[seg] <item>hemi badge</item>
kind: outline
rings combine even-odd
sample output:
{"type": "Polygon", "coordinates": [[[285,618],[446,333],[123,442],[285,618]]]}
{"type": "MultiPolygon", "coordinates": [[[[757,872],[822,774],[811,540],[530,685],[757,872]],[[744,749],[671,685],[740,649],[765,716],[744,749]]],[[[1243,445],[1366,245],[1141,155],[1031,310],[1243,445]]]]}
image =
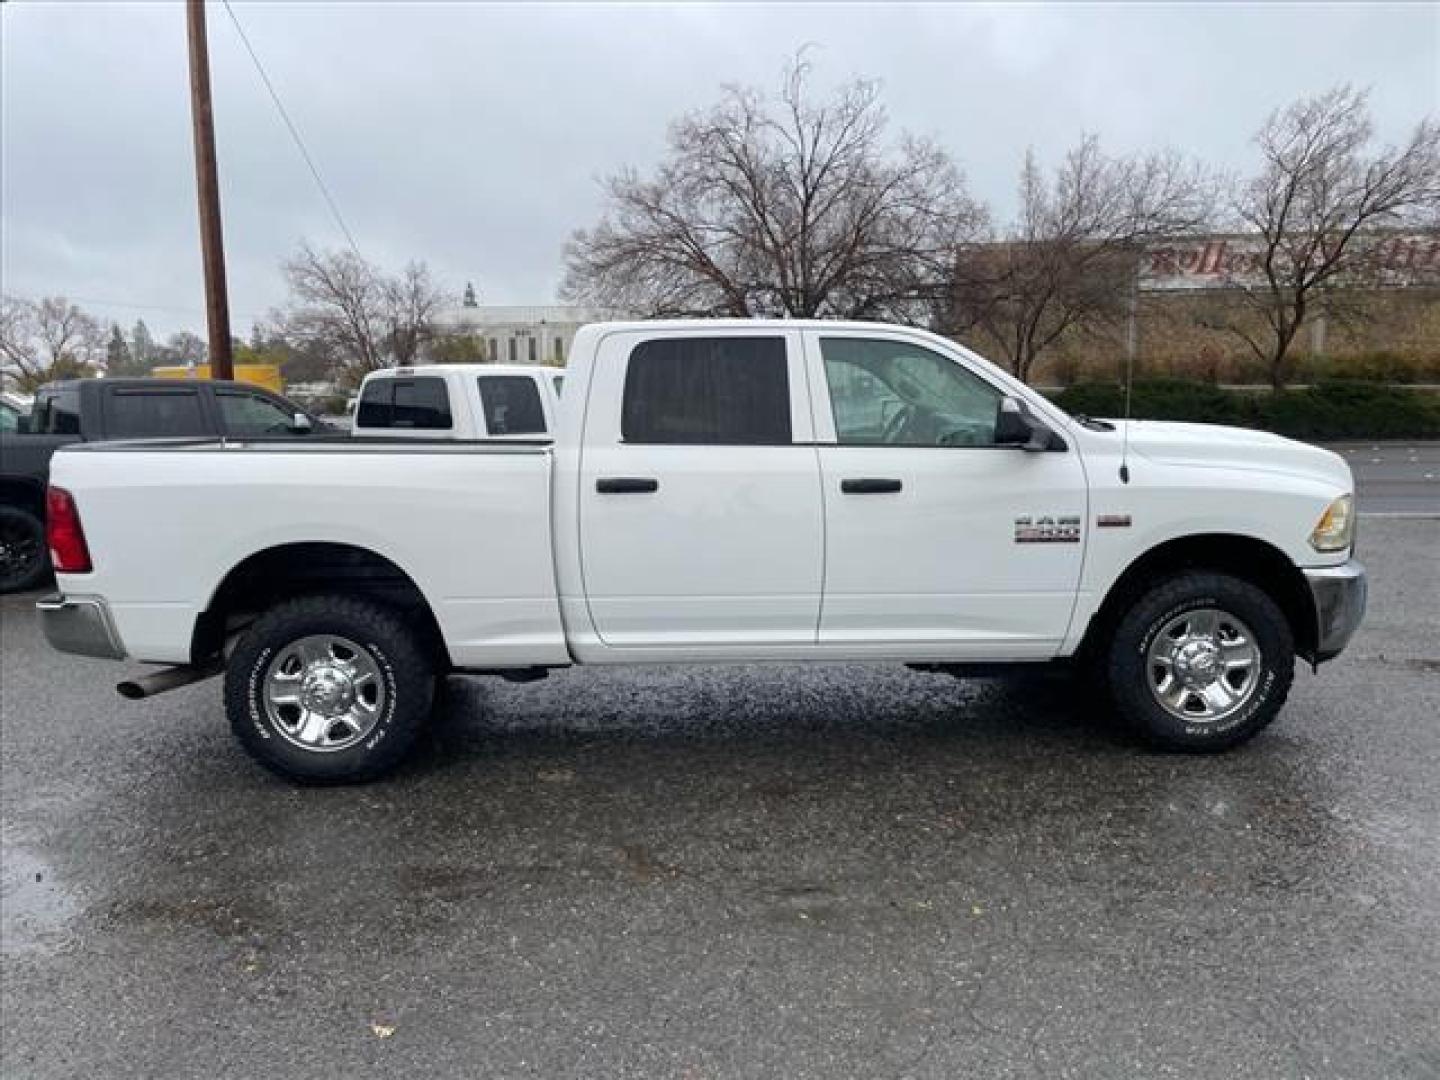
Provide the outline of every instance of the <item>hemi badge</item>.
{"type": "Polygon", "coordinates": [[[1097,517],[1097,528],[1121,528],[1130,527],[1133,521],[1130,514],[1102,514],[1097,517]]]}

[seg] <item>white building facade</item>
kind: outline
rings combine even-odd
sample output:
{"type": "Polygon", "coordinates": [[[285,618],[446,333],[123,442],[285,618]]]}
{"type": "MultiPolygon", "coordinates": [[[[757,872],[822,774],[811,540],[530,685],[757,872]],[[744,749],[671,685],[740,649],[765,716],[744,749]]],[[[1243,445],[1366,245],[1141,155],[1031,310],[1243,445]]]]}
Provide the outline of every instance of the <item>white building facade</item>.
{"type": "Polygon", "coordinates": [[[522,364],[539,364],[560,367],[567,365],[574,336],[580,327],[589,323],[628,318],[627,313],[609,309],[557,305],[533,306],[460,305],[442,312],[435,320],[436,327],[445,333],[464,333],[482,342],[484,360],[491,363],[522,364]]]}

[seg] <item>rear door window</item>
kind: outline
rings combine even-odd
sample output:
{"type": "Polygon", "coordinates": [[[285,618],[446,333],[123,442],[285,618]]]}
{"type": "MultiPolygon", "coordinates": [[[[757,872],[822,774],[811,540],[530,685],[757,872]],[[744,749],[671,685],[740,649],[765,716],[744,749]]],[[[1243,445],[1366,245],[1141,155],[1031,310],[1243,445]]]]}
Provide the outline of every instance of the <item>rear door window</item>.
{"type": "Polygon", "coordinates": [[[500,375],[486,375],[477,377],[487,431],[492,436],[509,436],[547,433],[543,407],[535,380],[526,376],[500,375]]]}
{"type": "Polygon", "coordinates": [[[786,347],[783,337],[660,338],[639,344],[631,354],[626,372],[622,408],[622,438],[629,444],[789,445],[792,435],[786,347]]]}
{"type": "Polygon", "coordinates": [[[131,438],[205,435],[210,433],[204,414],[199,392],[193,388],[114,388],[104,395],[104,430],[107,438],[131,438]]]}
{"type": "Polygon", "coordinates": [[[417,376],[408,378],[376,379],[366,384],[357,410],[356,427],[395,428],[419,430],[449,430],[453,422],[445,379],[438,377],[417,376]]]}

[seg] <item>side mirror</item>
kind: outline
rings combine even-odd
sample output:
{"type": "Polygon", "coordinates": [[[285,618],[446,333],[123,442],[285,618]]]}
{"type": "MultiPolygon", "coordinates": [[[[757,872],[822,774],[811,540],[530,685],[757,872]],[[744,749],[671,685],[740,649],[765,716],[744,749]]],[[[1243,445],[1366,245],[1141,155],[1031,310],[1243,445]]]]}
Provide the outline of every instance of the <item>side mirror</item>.
{"type": "Polygon", "coordinates": [[[1046,424],[1032,413],[1021,400],[1008,396],[1001,399],[997,408],[994,441],[997,446],[1013,446],[1032,452],[1059,450],[1067,449],[1064,440],[1046,424]]]}
{"type": "Polygon", "coordinates": [[[297,412],[293,414],[291,425],[291,431],[296,434],[309,434],[313,429],[313,425],[311,420],[305,413],[297,412]]]}

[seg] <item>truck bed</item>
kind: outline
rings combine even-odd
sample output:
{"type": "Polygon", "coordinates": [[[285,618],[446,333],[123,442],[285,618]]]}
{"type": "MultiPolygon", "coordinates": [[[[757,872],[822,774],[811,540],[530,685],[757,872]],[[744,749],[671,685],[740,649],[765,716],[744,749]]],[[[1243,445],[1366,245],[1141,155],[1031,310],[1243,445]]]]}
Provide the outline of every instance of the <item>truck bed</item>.
{"type": "Polygon", "coordinates": [[[556,593],[550,517],[551,455],[546,443],[364,440],[315,441],[294,440],[158,440],[66,448],[53,459],[53,481],[75,496],[96,560],[85,589],[107,598],[120,638],[133,659],[187,663],[191,629],[231,570],[256,555],[290,543],[361,546],[387,559],[429,598],[454,665],[481,668],[568,662],[556,593]]]}

